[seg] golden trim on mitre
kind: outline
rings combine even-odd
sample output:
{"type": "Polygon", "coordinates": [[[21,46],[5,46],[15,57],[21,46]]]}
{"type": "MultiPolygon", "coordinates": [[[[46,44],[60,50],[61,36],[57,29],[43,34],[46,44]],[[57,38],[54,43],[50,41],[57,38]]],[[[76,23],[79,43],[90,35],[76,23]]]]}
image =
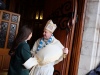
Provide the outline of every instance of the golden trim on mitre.
{"type": "Polygon", "coordinates": [[[53,33],[57,27],[56,24],[53,23],[52,20],[48,20],[45,27],[43,28],[53,33]]]}

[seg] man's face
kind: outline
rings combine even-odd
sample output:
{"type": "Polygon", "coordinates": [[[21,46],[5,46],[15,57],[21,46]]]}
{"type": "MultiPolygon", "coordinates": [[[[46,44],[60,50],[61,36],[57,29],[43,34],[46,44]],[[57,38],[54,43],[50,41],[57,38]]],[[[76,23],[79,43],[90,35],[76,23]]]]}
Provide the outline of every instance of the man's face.
{"type": "Polygon", "coordinates": [[[52,34],[51,32],[45,29],[43,33],[44,40],[45,38],[46,40],[50,38],[52,34]]]}

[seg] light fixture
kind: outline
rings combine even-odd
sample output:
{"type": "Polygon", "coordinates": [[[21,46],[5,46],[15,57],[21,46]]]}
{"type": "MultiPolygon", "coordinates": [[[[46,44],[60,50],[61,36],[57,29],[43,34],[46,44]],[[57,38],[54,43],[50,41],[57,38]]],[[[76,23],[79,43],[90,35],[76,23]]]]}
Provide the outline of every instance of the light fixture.
{"type": "Polygon", "coordinates": [[[40,20],[44,19],[43,18],[43,11],[41,11],[40,14],[40,20]]]}
{"type": "Polygon", "coordinates": [[[37,10],[35,19],[39,19],[39,10],[38,12],[37,10]]]}
{"type": "Polygon", "coordinates": [[[38,20],[42,20],[43,18],[43,11],[39,11],[41,12],[37,11],[36,14],[36,15],[35,19],[38,20]]]}

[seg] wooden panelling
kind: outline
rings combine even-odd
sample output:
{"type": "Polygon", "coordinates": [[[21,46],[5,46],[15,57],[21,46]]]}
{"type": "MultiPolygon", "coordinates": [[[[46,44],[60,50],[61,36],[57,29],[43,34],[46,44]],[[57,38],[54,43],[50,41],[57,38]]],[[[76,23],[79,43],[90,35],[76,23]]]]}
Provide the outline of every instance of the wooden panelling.
{"type": "Polygon", "coordinates": [[[84,20],[85,14],[86,4],[87,0],[77,0],[78,2],[78,11],[77,12],[78,16],[78,20],[75,26],[74,37],[72,49],[71,56],[70,65],[69,70],[69,74],[67,75],[78,75],[79,62],[80,56],[80,52],[82,40],[83,30],[84,24],[84,20]]]}
{"type": "Polygon", "coordinates": [[[6,49],[0,48],[0,55],[4,55],[2,54],[7,55],[8,55],[9,49],[6,49]]]}
{"type": "Polygon", "coordinates": [[[2,63],[3,57],[4,56],[0,55],[0,71],[1,69],[2,63]]]}
{"type": "Polygon", "coordinates": [[[5,71],[7,71],[9,67],[10,57],[9,55],[7,55],[3,56],[3,58],[2,63],[5,63],[3,64],[2,65],[2,70],[5,71]]]}

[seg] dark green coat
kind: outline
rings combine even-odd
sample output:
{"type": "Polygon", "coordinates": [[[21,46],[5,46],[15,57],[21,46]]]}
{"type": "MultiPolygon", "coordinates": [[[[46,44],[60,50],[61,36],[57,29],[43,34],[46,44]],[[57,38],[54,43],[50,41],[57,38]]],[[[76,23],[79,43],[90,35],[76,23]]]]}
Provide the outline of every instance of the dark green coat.
{"type": "Polygon", "coordinates": [[[10,64],[9,66],[8,75],[29,75],[29,70],[25,68],[22,64],[28,59],[31,57],[31,54],[29,45],[24,41],[25,42],[20,43],[17,48],[14,56],[11,57],[10,64]]]}

